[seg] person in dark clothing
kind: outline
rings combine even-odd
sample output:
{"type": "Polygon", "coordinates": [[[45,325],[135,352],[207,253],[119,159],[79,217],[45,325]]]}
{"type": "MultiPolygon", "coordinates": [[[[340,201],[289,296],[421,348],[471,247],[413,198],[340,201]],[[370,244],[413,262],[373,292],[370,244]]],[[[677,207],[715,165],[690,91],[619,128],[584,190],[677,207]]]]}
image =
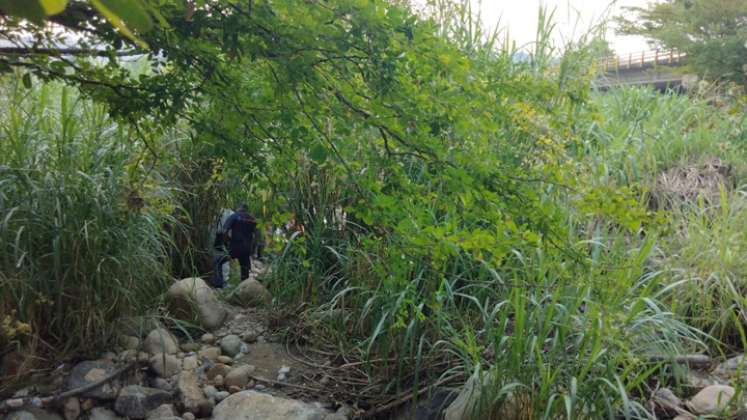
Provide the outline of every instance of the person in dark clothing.
{"type": "Polygon", "coordinates": [[[251,269],[251,256],[254,246],[254,242],[256,235],[256,220],[248,212],[248,208],[246,204],[241,204],[236,212],[228,218],[225,228],[230,237],[229,242],[229,254],[232,259],[234,258],[239,260],[241,272],[241,281],[247,278],[251,269]]]}

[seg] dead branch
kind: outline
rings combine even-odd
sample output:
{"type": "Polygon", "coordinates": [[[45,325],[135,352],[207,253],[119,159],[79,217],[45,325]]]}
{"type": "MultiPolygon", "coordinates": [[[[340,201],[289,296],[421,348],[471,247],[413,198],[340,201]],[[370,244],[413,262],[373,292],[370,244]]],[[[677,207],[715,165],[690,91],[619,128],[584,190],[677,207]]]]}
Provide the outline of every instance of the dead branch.
{"type": "Polygon", "coordinates": [[[133,368],[139,364],[139,362],[132,362],[118,369],[109,375],[96,382],[74,389],[45,397],[35,397],[13,398],[0,402],[0,413],[11,411],[33,406],[38,407],[45,407],[59,404],[68,398],[80,395],[107,383],[133,368]]]}

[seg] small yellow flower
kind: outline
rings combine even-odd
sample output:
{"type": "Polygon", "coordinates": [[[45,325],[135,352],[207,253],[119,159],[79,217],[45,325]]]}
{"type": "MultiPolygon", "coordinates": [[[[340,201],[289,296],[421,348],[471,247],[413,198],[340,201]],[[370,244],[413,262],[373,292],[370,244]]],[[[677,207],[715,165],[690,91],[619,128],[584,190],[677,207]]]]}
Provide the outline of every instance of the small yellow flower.
{"type": "Polygon", "coordinates": [[[32,330],[29,324],[16,319],[15,318],[16,311],[12,310],[10,314],[4,316],[0,324],[0,337],[9,340],[21,335],[30,334],[32,330]]]}

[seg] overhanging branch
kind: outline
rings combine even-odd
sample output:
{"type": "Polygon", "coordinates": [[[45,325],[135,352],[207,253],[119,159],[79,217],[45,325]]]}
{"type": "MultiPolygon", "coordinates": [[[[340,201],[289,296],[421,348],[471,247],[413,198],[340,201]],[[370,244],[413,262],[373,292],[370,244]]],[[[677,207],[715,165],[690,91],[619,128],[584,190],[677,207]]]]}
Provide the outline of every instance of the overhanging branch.
{"type": "Polygon", "coordinates": [[[95,49],[69,48],[44,48],[22,47],[0,47],[0,55],[27,56],[39,55],[48,56],[86,56],[90,57],[131,56],[142,55],[143,51],[111,51],[95,49]]]}

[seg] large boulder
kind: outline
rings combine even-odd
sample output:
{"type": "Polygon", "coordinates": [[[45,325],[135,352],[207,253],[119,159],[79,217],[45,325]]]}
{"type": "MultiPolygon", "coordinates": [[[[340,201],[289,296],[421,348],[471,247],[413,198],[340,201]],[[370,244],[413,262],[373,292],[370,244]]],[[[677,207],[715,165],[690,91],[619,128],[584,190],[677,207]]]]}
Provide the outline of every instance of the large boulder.
{"type": "Polygon", "coordinates": [[[213,409],[213,403],[208,399],[200,386],[197,375],[194,371],[183,371],[180,375],[177,383],[177,387],[179,398],[179,403],[183,411],[192,413],[199,417],[209,417],[213,409]]]}
{"type": "Polygon", "coordinates": [[[156,354],[176,354],[179,350],[178,340],[167,330],[164,328],[157,328],[150,331],[144,341],[144,350],[148,353],[155,355],[156,354]]]}
{"type": "MultiPolygon", "coordinates": [[[[444,415],[444,420],[470,420],[480,413],[484,409],[494,410],[494,407],[484,407],[484,405],[495,399],[496,395],[487,395],[486,389],[494,393],[495,375],[482,372],[476,371],[465,384],[455,399],[449,405],[446,409],[444,415]]],[[[516,401],[512,394],[509,393],[503,397],[504,402],[496,414],[496,418],[513,418],[517,417],[517,410],[516,401]]]]}
{"type": "Polygon", "coordinates": [[[687,405],[694,413],[704,415],[715,414],[719,414],[727,409],[732,399],[737,392],[733,387],[725,385],[712,385],[703,389],[690,399],[687,405]]]}
{"type": "Polygon", "coordinates": [[[271,295],[264,285],[255,279],[249,278],[240,283],[232,295],[232,301],[244,307],[253,307],[263,305],[269,303],[271,299],[271,295]]]}
{"type": "Polygon", "coordinates": [[[212,288],[205,283],[201,278],[186,278],[174,283],[169,289],[167,293],[167,301],[169,308],[174,316],[180,319],[188,321],[197,321],[204,328],[210,330],[216,329],[222,325],[227,315],[227,311],[221,304],[212,288]]]}
{"type": "Polygon", "coordinates": [[[135,385],[130,385],[121,390],[115,402],[114,409],[119,415],[135,419],[142,419],[146,417],[149,411],[153,410],[165,403],[171,400],[171,394],[162,390],[135,385]]]}
{"type": "Polygon", "coordinates": [[[254,391],[242,391],[228,397],[219,403],[213,411],[213,420],[322,420],[330,413],[325,410],[303,402],[274,396],[254,391]]]}
{"type": "MultiPolygon", "coordinates": [[[[67,388],[70,390],[84,387],[100,381],[114,373],[117,367],[111,362],[107,361],[83,361],[75,366],[72,370],[67,380],[67,388]]],[[[107,382],[82,394],[85,397],[106,400],[111,400],[115,399],[121,385],[116,378],[107,382]]]]}

